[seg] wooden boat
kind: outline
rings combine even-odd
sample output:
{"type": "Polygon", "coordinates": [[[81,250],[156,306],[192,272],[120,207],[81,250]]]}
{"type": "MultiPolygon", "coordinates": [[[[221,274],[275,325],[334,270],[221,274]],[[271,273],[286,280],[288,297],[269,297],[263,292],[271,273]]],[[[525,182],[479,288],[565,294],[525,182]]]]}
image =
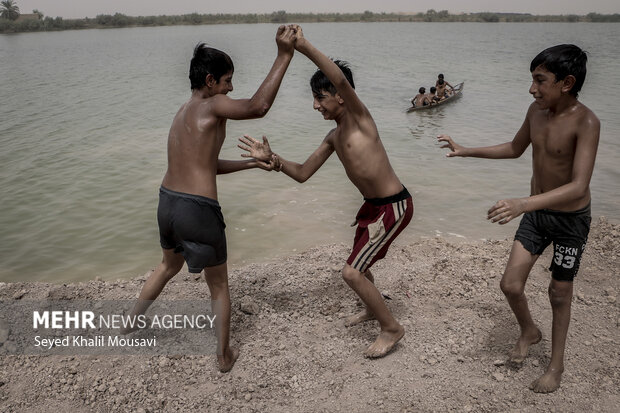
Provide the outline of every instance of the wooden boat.
{"type": "Polygon", "coordinates": [[[415,111],[424,110],[438,107],[455,100],[459,98],[462,94],[464,86],[464,82],[461,82],[454,87],[454,93],[445,99],[435,104],[431,105],[416,107],[413,106],[407,109],[407,113],[415,111]]]}

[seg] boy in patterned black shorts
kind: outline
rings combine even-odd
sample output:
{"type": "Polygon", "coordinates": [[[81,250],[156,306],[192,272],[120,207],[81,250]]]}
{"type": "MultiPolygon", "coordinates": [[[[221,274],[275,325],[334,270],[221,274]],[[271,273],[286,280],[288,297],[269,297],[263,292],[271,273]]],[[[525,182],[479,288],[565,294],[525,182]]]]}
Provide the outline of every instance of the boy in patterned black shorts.
{"type": "Polygon", "coordinates": [[[346,324],[350,325],[376,318],[379,322],[381,330],[375,341],[364,353],[368,358],[384,357],[404,335],[404,328],[395,319],[385,304],[381,294],[374,284],[374,278],[370,271],[372,264],[385,256],[390,244],[409,223],[413,214],[413,204],[411,196],[401,183],[391,166],[371,114],[356,94],[350,69],[342,62],[330,60],[306,40],[299,26],[293,25],[296,31],[295,48],[315,63],[319,68],[310,81],[314,100],[313,106],[327,119],[336,121],[337,127],[329,132],[321,144],[303,164],[288,161],[272,153],[268,144],[261,143],[247,135],[240,140],[247,146],[239,146],[249,152],[249,156],[274,163],[275,167],[299,182],[304,182],[314,174],[333,152],[337,153],[350,179],[366,199],[356,217],[357,228],[353,250],[342,271],[343,279],[357,294],[367,307],[364,311],[347,319],[346,324]]]}
{"type": "Polygon", "coordinates": [[[516,234],[511,253],[500,285],[520,326],[521,334],[510,355],[510,362],[520,365],[527,355],[528,346],[540,342],[542,335],[532,319],[524,292],[525,284],[532,267],[545,248],[553,241],[554,253],[551,266],[552,277],[549,287],[549,296],[553,313],[551,360],[544,374],[529,386],[533,391],[541,393],[553,392],[559,387],[564,367],[563,361],[573,293],[573,279],[577,273],[590,226],[590,192],[589,185],[594,165],[599,140],[600,122],[593,112],[576,99],[585,79],[587,55],[575,45],[559,45],[544,50],[532,60],[530,67],[533,80],[529,91],[536,100],[529,107],[524,123],[511,142],[482,148],[467,148],[456,144],[449,136],[441,135],[439,141],[448,142],[441,148],[450,148],[449,156],[467,156],[498,159],[519,157],[531,143],[533,159],[533,175],[531,183],[531,196],[523,198],[500,200],[488,212],[488,219],[503,225],[525,212],[516,234]]]}

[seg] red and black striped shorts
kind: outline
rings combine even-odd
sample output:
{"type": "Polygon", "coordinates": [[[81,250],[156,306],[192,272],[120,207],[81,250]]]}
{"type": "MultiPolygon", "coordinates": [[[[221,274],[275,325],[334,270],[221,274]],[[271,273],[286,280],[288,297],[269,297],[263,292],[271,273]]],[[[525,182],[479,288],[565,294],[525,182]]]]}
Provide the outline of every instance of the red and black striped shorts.
{"type": "Polygon", "coordinates": [[[384,258],[392,242],[409,223],[413,215],[414,209],[412,197],[404,187],[400,193],[386,198],[367,199],[358,212],[356,218],[357,227],[355,235],[353,249],[347,261],[349,265],[361,272],[365,272],[378,260],[384,258]]]}

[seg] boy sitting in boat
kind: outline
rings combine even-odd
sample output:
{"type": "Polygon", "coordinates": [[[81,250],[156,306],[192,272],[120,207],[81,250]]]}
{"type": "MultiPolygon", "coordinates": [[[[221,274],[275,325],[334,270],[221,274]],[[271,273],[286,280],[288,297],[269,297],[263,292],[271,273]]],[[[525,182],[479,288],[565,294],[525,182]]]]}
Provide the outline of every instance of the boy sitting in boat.
{"type": "Polygon", "coordinates": [[[437,84],[436,90],[436,94],[440,99],[444,99],[450,96],[453,92],[453,89],[451,94],[446,88],[447,84],[444,81],[443,79],[438,79],[437,84]]]}
{"type": "Polygon", "coordinates": [[[419,92],[411,101],[413,107],[418,107],[427,106],[431,104],[432,102],[429,97],[426,93],[426,91],[425,87],[420,87],[419,92]]]}
{"type": "Polygon", "coordinates": [[[444,99],[445,99],[445,97],[441,97],[437,95],[437,90],[434,86],[430,88],[430,93],[427,95],[432,105],[439,102],[444,99]]]}
{"type": "Polygon", "coordinates": [[[454,94],[454,87],[448,82],[444,79],[444,76],[441,72],[438,76],[435,87],[439,89],[440,81],[444,86],[450,89],[446,89],[444,90],[446,91],[439,96],[446,97],[447,97],[453,94],[454,94]]]}

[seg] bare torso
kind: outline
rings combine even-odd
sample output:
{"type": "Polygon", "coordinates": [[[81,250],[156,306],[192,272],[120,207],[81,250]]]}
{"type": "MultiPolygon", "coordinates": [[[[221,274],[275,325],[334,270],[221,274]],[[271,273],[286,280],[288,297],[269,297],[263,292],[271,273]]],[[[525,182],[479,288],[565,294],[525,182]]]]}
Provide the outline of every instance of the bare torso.
{"type": "Polygon", "coordinates": [[[437,96],[441,98],[442,98],[445,96],[446,90],[446,85],[445,83],[441,85],[437,84],[436,89],[437,87],[436,94],[437,96]]]}
{"type": "MultiPolygon", "coordinates": [[[[578,103],[567,112],[551,117],[549,110],[532,110],[529,114],[530,136],[533,152],[533,162],[532,195],[545,193],[568,183],[573,179],[573,170],[578,136],[575,131],[579,130],[579,125],[590,112],[584,105],[578,103]]],[[[588,188],[585,195],[563,205],[557,210],[568,211],[574,211],[585,207],[590,201],[590,192],[588,188]]]]}
{"type": "Polygon", "coordinates": [[[194,96],[183,105],[175,116],[168,136],[168,168],[161,186],[174,191],[204,196],[217,200],[216,174],[217,170],[218,156],[226,134],[226,118],[218,118],[211,114],[209,107],[211,98],[198,98],[194,96]]]}
{"type": "MultiPolygon", "coordinates": [[[[344,119],[335,129],[331,131],[328,138],[343,165],[348,177],[365,198],[383,198],[399,193],[403,188],[390,163],[384,147],[377,133],[372,135],[364,134],[354,120],[344,119]]],[[[366,122],[372,122],[373,126],[364,128],[377,130],[373,122],[370,116],[366,122]]]]}

